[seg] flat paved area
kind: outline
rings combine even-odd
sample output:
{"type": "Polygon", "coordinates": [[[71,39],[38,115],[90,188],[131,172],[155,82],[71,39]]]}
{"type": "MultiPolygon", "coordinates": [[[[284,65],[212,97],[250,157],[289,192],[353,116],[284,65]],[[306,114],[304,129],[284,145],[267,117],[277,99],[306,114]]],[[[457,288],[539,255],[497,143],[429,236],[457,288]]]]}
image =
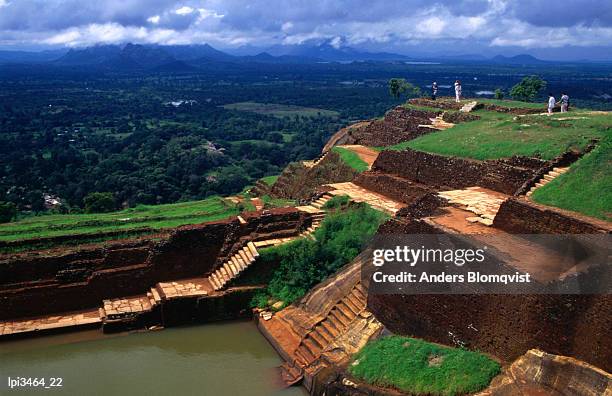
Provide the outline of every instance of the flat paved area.
{"type": "Polygon", "coordinates": [[[382,195],[366,189],[351,182],[346,182],[342,183],[336,183],[325,185],[332,188],[333,190],[327,193],[338,196],[345,195],[349,196],[354,201],[367,203],[374,208],[394,215],[397,211],[406,205],[398,201],[396,201],[382,195]]]}
{"type": "Polygon", "coordinates": [[[66,327],[78,326],[92,324],[101,322],[99,311],[97,308],[92,310],[78,311],[41,317],[27,318],[12,321],[0,322],[0,336],[5,335],[54,329],[66,327]]]}

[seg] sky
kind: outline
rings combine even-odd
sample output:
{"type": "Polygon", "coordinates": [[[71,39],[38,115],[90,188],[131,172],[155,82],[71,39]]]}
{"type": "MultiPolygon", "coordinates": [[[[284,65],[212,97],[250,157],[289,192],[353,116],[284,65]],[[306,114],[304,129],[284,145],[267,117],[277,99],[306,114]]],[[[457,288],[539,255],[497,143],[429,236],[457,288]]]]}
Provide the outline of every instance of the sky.
{"type": "Polygon", "coordinates": [[[9,0],[0,0],[0,49],[38,49],[127,43],[196,44],[208,43],[215,47],[231,51],[250,49],[254,51],[277,45],[313,44],[326,43],[339,47],[347,46],[370,51],[385,51],[406,54],[481,54],[486,55],[527,53],[546,58],[612,59],[612,0],[449,0],[432,1],[418,0],[242,0],[9,0]]]}

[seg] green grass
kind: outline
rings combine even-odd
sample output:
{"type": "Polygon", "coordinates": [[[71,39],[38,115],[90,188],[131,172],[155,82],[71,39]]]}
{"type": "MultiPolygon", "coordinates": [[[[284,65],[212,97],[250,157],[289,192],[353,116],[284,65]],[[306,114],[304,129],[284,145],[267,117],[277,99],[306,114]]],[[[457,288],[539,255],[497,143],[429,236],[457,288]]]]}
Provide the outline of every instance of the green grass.
{"type": "Polygon", "coordinates": [[[272,176],[267,176],[260,179],[261,181],[270,186],[274,184],[278,178],[280,176],[278,175],[274,175],[272,176]]]}
{"type": "Polygon", "coordinates": [[[99,232],[120,231],[148,227],[155,229],[169,228],[187,224],[193,224],[222,219],[238,214],[237,206],[219,197],[212,197],[205,200],[163,205],[142,205],[132,208],[110,213],[98,214],[80,214],[31,216],[12,223],[0,224],[0,241],[13,241],[32,238],[95,233],[99,232]]]}
{"type": "Polygon", "coordinates": [[[297,205],[295,200],[280,198],[275,198],[268,195],[264,195],[260,197],[264,203],[266,208],[273,207],[289,207],[297,205]]]}
{"type": "MultiPolygon", "coordinates": [[[[473,99],[480,103],[485,103],[497,105],[505,107],[514,108],[542,109],[543,112],[546,111],[546,103],[542,102],[527,102],[511,100],[503,100],[488,98],[480,98],[476,99],[473,99]]],[[[466,102],[472,101],[469,99],[465,99],[466,102]]]]}
{"type": "Polygon", "coordinates": [[[406,148],[450,156],[466,157],[482,160],[509,157],[514,155],[539,156],[544,159],[551,159],[562,153],[571,149],[582,149],[593,139],[600,139],[610,133],[612,126],[612,114],[596,115],[578,111],[565,114],[557,114],[551,117],[539,115],[530,115],[514,119],[514,115],[482,110],[474,112],[482,119],[458,124],[447,130],[432,133],[387,148],[394,150],[402,150],[406,148]],[[579,119],[557,120],[565,117],[575,117],[579,119]]]}
{"type": "Polygon", "coordinates": [[[332,150],[340,155],[341,159],[350,167],[360,173],[368,170],[368,164],[364,161],[354,152],[345,148],[336,146],[332,150]]]}
{"type": "Polygon", "coordinates": [[[278,268],[274,272],[266,292],[259,295],[254,298],[253,304],[261,307],[266,305],[269,299],[283,301],[286,305],[302,297],[315,285],[334,273],[340,268],[351,261],[361,252],[364,245],[376,231],[381,223],[388,219],[387,215],[371,208],[365,204],[356,204],[344,209],[328,213],[321,225],[314,233],[316,240],[304,238],[282,245],[262,250],[259,258],[262,266],[270,266],[278,264],[278,268]]]}
{"type": "Polygon", "coordinates": [[[573,164],[568,172],[554,179],[543,187],[536,189],[531,197],[536,202],[578,212],[612,222],[612,136],[609,136],[598,145],[595,149],[573,164]]]}
{"type": "Polygon", "coordinates": [[[500,367],[498,363],[479,353],[460,349],[444,347],[416,339],[397,336],[390,336],[370,342],[354,356],[352,362],[349,366],[349,372],[356,377],[370,384],[385,387],[391,387],[414,394],[450,396],[470,394],[484,389],[500,371],[500,367]]]}
{"type": "Polygon", "coordinates": [[[236,103],[223,105],[222,107],[229,110],[233,110],[257,113],[257,114],[270,115],[281,118],[284,117],[292,117],[297,116],[317,118],[320,117],[339,117],[339,112],[322,109],[298,106],[268,103],[248,102],[240,102],[236,103]]]}

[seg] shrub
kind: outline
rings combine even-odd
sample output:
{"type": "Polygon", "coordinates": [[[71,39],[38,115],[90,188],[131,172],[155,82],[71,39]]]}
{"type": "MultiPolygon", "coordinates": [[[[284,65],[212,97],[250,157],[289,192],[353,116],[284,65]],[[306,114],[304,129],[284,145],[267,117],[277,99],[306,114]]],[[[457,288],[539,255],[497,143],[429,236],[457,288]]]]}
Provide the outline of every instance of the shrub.
{"type": "Polygon", "coordinates": [[[346,195],[341,195],[343,196],[335,196],[326,202],[323,206],[324,209],[335,209],[346,206],[348,205],[350,201],[350,197],[346,195]]]}
{"type": "MultiPolygon", "coordinates": [[[[290,303],[302,297],[315,285],[329,276],[356,257],[387,216],[375,210],[364,204],[350,206],[345,210],[329,214],[318,230],[314,233],[316,240],[303,238],[281,246],[263,250],[260,255],[261,265],[268,263],[280,263],[277,270],[273,274],[266,293],[275,299],[290,303]]],[[[264,298],[258,297],[253,304],[258,305],[264,302],[264,298]]]]}
{"type": "Polygon", "coordinates": [[[523,101],[530,102],[534,100],[538,93],[546,87],[547,83],[538,76],[533,75],[523,78],[519,83],[512,87],[510,94],[514,99],[523,101]]]}
{"type": "Polygon", "coordinates": [[[115,210],[115,202],[113,194],[109,192],[94,192],[87,195],[84,199],[85,211],[88,213],[99,213],[110,212],[115,210]]]}
{"type": "Polygon", "coordinates": [[[0,202],[0,223],[4,223],[12,221],[16,216],[17,214],[17,209],[15,205],[13,203],[9,202],[0,202]]]}

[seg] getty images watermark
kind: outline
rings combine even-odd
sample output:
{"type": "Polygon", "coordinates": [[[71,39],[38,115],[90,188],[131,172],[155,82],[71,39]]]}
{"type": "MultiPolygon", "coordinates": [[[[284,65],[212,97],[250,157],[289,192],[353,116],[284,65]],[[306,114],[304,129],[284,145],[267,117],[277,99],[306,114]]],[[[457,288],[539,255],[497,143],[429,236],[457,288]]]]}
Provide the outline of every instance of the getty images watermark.
{"type": "Polygon", "coordinates": [[[612,286],[611,270],[612,264],[611,257],[612,239],[611,235],[488,235],[419,234],[393,234],[376,236],[370,245],[362,269],[362,281],[367,284],[370,293],[387,294],[610,294],[612,286]]]}

